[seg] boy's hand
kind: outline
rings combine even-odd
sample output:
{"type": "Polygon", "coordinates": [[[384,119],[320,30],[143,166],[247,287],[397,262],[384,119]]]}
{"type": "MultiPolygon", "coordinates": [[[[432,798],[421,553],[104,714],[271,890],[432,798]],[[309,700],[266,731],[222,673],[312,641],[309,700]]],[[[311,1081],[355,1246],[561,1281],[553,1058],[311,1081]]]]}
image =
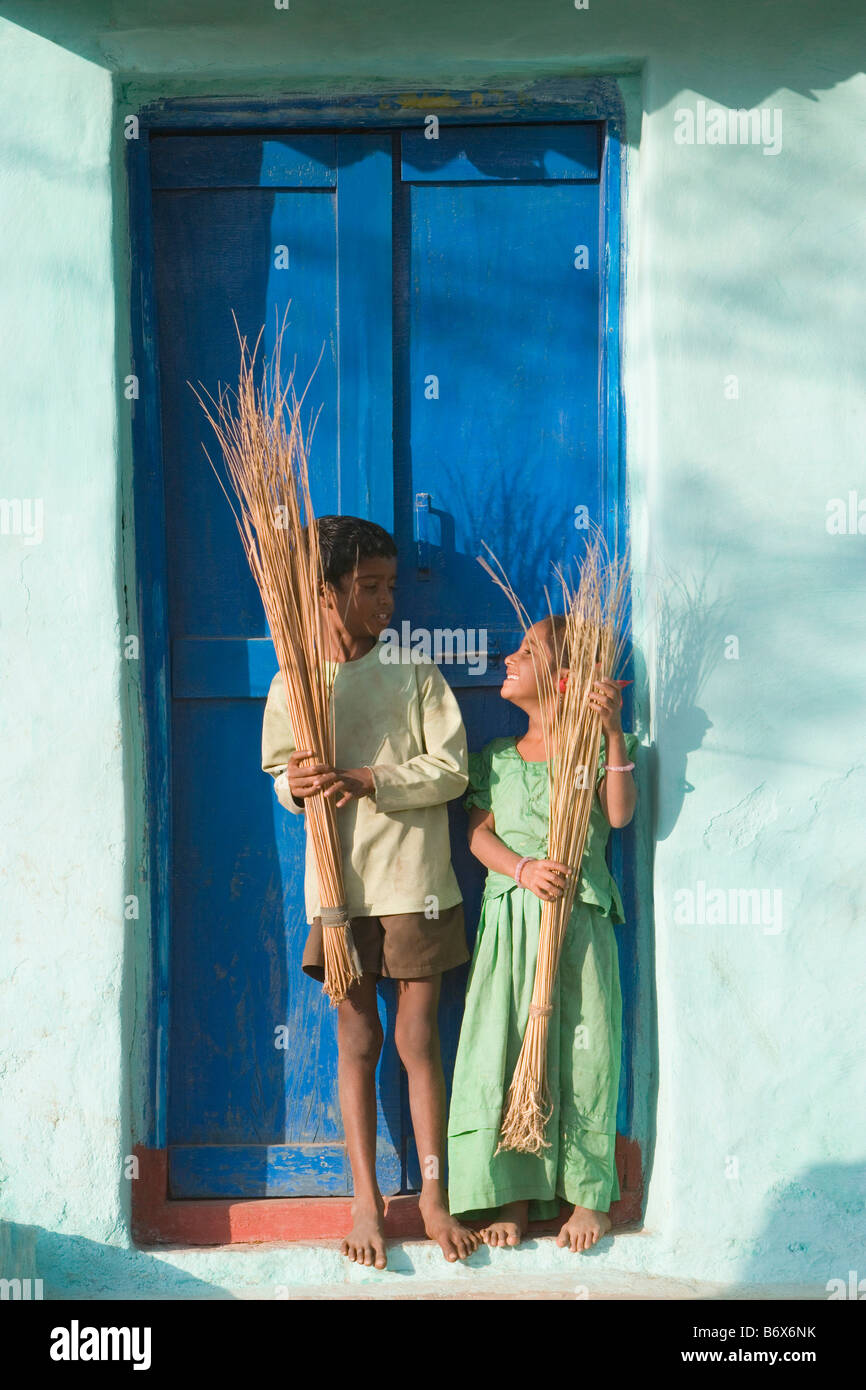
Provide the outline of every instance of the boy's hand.
{"type": "Polygon", "coordinates": [[[338,809],[352,799],[360,799],[375,792],[375,784],[371,770],[368,766],[358,769],[336,769],[336,781],[325,791],[326,796],[343,794],[336,803],[338,809]]]}
{"type": "Polygon", "coordinates": [[[313,756],[310,751],[298,751],[290,755],[287,770],[287,776],[292,795],[298,802],[318,793],[328,796],[338,796],[337,807],[341,807],[349,801],[373,794],[375,786],[371,770],[367,767],[347,770],[337,769],[326,763],[311,763],[302,768],[298,765],[301,759],[313,756]]]}
{"type": "Polygon", "coordinates": [[[602,730],[607,736],[622,732],[621,716],[622,698],[620,683],[604,676],[594,681],[588,699],[590,707],[600,713],[602,730]]]}
{"type": "Polygon", "coordinates": [[[300,760],[314,756],[312,751],[295,751],[289,757],[286,773],[292,795],[298,802],[329,787],[337,780],[335,770],[328,764],[316,762],[307,764],[302,769],[299,765],[300,760]]]}
{"type": "Polygon", "coordinates": [[[570,866],[547,859],[527,862],[521,871],[521,886],[529,889],[542,900],[553,900],[562,895],[565,887],[565,880],[571,873],[570,866]]]}

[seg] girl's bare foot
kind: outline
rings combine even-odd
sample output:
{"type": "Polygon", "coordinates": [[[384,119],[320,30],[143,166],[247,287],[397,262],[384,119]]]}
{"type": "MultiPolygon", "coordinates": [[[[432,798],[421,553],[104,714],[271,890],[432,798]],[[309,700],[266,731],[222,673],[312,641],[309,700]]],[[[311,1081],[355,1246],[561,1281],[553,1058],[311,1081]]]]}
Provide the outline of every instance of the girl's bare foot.
{"type": "Polygon", "coordinates": [[[352,1230],[342,1242],[340,1249],[342,1255],[359,1264],[384,1269],[387,1263],[384,1233],[384,1204],[380,1199],[376,1202],[353,1201],[351,1209],[353,1218],[352,1230]]]}
{"type": "Polygon", "coordinates": [[[503,1205],[498,1211],[497,1218],[482,1230],[481,1239],[489,1246],[518,1246],[526,1230],[528,1215],[528,1201],[519,1201],[503,1205]]]}
{"type": "Polygon", "coordinates": [[[472,1254],[481,1242],[477,1233],[465,1227],[453,1216],[440,1198],[426,1197],[422,1194],[419,1199],[419,1208],[427,1236],[439,1244],[446,1259],[450,1262],[465,1258],[472,1254]]]}
{"type": "Polygon", "coordinates": [[[573,1253],[586,1251],[611,1229],[611,1221],[607,1212],[590,1209],[576,1205],[570,1217],[561,1229],[556,1242],[560,1247],[569,1247],[573,1253]]]}

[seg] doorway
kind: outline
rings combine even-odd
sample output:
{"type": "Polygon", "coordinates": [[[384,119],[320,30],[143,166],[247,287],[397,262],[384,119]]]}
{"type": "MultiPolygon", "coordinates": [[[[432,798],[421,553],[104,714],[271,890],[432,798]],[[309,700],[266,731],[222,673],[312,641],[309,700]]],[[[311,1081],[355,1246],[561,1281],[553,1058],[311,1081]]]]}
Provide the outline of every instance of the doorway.
{"type": "MultiPolygon", "coordinates": [[[[485,654],[442,664],[464,712],[470,749],[519,726],[499,695],[504,655],[520,641],[513,613],[474,559],[491,545],[529,608],[541,612],[551,564],[579,553],[585,516],[611,530],[620,520],[619,464],[611,439],[611,317],[616,308],[618,249],[612,259],[604,172],[608,134],[604,121],[440,124],[428,121],[403,128],[158,134],[150,136],[155,354],[158,365],[165,608],[170,681],[164,693],[165,733],[165,1127],[170,1193],[174,1199],[337,1196],[352,1190],[337,1104],[335,1019],[318,987],[299,971],[304,938],[303,828],[279,806],[259,762],[261,715],[275,660],[263,613],[228,506],[201,448],[216,443],[188,384],[237,381],[238,347],[231,309],[251,343],[264,322],[263,351],[290,301],[288,340],[303,385],[320,357],[310,397],[322,408],[310,459],[315,510],[369,516],[394,534],[398,547],[397,627],[487,633],[485,654]]],[[[402,1071],[388,1033],[394,1005],[391,982],[381,982],[379,999],[387,1039],[378,1077],[378,1179],[386,1195],[420,1186],[402,1071]]],[[[458,801],[450,805],[453,855],[472,939],[484,873],[465,848],[465,815],[458,801]]],[[[450,1080],[467,970],[464,966],[443,981],[441,1027],[446,1074],[450,1080]]]]}

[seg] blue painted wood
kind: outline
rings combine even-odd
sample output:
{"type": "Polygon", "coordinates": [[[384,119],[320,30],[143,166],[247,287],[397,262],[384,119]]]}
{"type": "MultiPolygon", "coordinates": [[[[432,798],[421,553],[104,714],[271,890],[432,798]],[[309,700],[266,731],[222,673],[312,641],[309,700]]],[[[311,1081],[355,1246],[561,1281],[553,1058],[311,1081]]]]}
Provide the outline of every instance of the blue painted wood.
{"type": "Polygon", "coordinates": [[[485,541],[494,548],[530,611],[545,612],[544,585],[552,581],[551,561],[566,564],[582,551],[584,535],[575,526],[575,508],[583,504],[595,523],[603,521],[599,418],[599,185],[571,183],[402,184],[401,229],[409,247],[405,275],[407,328],[398,381],[408,411],[398,443],[398,547],[401,554],[415,554],[414,501],[419,492],[431,495],[426,531],[430,578],[420,583],[400,569],[401,602],[418,626],[485,627],[497,638],[515,631],[513,610],[476,562],[485,541]],[[574,268],[576,245],[587,245],[588,268],[574,268]],[[529,522],[543,495],[543,510],[536,524],[529,522]]]}
{"type": "MultiPolygon", "coordinates": [[[[306,928],[303,904],[303,824],[282,809],[259,762],[264,677],[274,664],[264,615],[229,508],[201,446],[221,465],[218,449],[188,382],[202,382],[209,391],[237,380],[238,345],[230,309],[251,342],[265,322],[261,351],[269,353],[286,304],[291,300],[287,346],[297,357],[297,381],[302,388],[325,346],[308,399],[314,411],[323,402],[310,455],[313,498],[318,513],[337,510],[339,490],[339,307],[336,140],[332,140],[334,167],[330,186],[312,189],[301,164],[298,187],[225,187],[184,187],[191,156],[185,140],[178,180],[167,175],[171,151],[160,153],[163,187],[155,192],[155,276],[160,319],[168,612],[174,662],[171,713],[174,872],[171,908],[171,1005],[167,1137],[169,1146],[258,1145],[318,1146],[324,1165],[299,1166],[288,1187],[293,1195],[346,1192],[346,1168],[326,1161],[330,1148],[343,1142],[337,1095],[335,1016],[318,986],[299,971],[306,928]]],[[[380,1069],[380,1182],[385,1193],[400,1187],[399,1078],[389,1058],[380,1069]]],[[[390,421],[390,355],[354,364],[368,374],[370,397],[390,421]]],[[[386,208],[376,227],[391,224],[386,208]]],[[[287,155],[280,176],[293,172],[287,155]]],[[[383,138],[369,137],[376,152],[383,138]]],[[[306,156],[310,143],[295,142],[306,156]]],[[[353,419],[366,408],[355,402],[353,419]]]]}
{"type": "Polygon", "coordinates": [[[340,379],[338,512],[373,519],[390,532],[394,526],[392,408],[392,328],[390,312],[392,269],[391,228],[392,136],[386,135],[341,134],[337,138],[338,182],[338,318],[340,379]]]}
{"type": "MultiPolygon", "coordinates": [[[[188,122],[194,110],[200,117],[195,124],[214,129],[231,129],[236,131],[261,120],[261,113],[266,110],[300,118],[309,126],[336,124],[335,116],[344,109],[336,105],[289,97],[283,103],[254,103],[245,109],[238,109],[231,100],[219,99],[191,103],[186,101],[159,103],[144,115],[145,127],[167,130],[188,122]]],[[[547,90],[525,100],[521,97],[519,107],[521,120],[537,123],[554,119],[569,119],[577,115],[607,118],[607,149],[609,154],[611,136],[617,136],[621,112],[615,84],[606,80],[601,82],[570,84],[548,84],[547,90]]],[[[409,357],[409,297],[405,290],[409,279],[401,279],[408,267],[411,249],[410,222],[405,209],[398,205],[395,210],[394,279],[396,288],[393,318],[395,365],[398,378],[409,357]]],[[[412,487],[411,430],[406,428],[416,404],[401,400],[398,384],[395,419],[395,531],[411,529],[411,507],[407,510],[405,504],[412,487]]],[[[611,468],[610,460],[615,457],[618,465],[622,456],[618,445],[609,447],[616,431],[611,422],[619,416],[619,401],[615,399],[613,411],[608,409],[608,400],[619,395],[616,374],[603,371],[601,377],[601,428],[598,432],[603,442],[604,509],[615,516],[622,495],[616,496],[620,482],[616,467],[611,468]],[[608,473],[611,478],[611,491],[607,489],[608,473]]],[[[491,713],[505,714],[505,719],[495,731],[508,731],[508,723],[515,724],[511,712],[502,710],[497,685],[482,687],[469,681],[460,696],[470,736],[470,747],[491,736],[491,713]]],[[[226,648],[236,642],[255,651],[246,650],[246,664],[249,693],[255,698],[260,689],[261,673],[269,661],[266,627],[258,627],[250,610],[242,604],[238,607],[245,620],[234,637],[222,631],[211,631],[211,637],[227,637],[226,648]]],[[[394,1109],[393,1098],[398,1071],[393,1051],[383,1058],[382,1075],[390,1071],[387,1093],[388,1103],[380,1117],[380,1149],[383,1136],[402,1152],[402,1182],[417,1181],[406,1131],[406,1116],[394,1109]]],[[[360,129],[371,124],[405,126],[408,120],[419,120],[417,105],[411,115],[402,100],[395,94],[390,98],[360,98],[345,117],[360,129]]],[[[604,247],[606,257],[599,289],[614,281],[619,265],[619,246],[615,239],[618,213],[619,187],[611,172],[611,163],[609,159],[604,167],[606,220],[600,228],[599,243],[604,247]]],[[[449,120],[470,123],[495,119],[513,119],[518,112],[517,95],[512,103],[507,93],[499,98],[486,93],[480,110],[473,95],[465,94],[456,99],[449,120]]],[[[463,812],[451,805],[454,837],[454,858],[466,900],[467,922],[471,935],[477,918],[477,865],[466,862],[463,812]]],[[[446,1023],[443,1050],[449,1075],[457,1028],[448,1028],[448,1019],[456,1015],[462,990],[464,971],[447,976],[443,999],[443,1014],[446,1023]],[[453,984],[455,988],[450,998],[447,989],[453,984]]],[[[444,507],[437,510],[434,495],[431,516],[431,538],[434,552],[453,542],[453,521],[444,507]]],[[[602,318],[604,324],[600,349],[602,360],[610,352],[613,339],[608,327],[618,325],[618,295],[610,293],[602,318]]],[[[509,612],[500,612],[498,628],[491,622],[491,639],[507,651],[512,644],[513,622],[509,612]]],[[[200,694],[214,676],[195,675],[194,662],[186,666],[184,680],[191,682],[187,694],[192,709],[195,705],[194,695],[200,694]]],[[[180,651],[201,635],[208,635],[208,628],[201,634],[196,627],[187,627],[185,633],[172,631],[175,662],[180,651]]],[[[417,625],[424,621],[420,612],[412,606],[412,599],[405,590],[400,595],[400,607],[417,625]]],[[[380,1010],[387,1022],[393,1023],[393,993],[387,986],[382,992],[380,1010]]],[[[160,982],[160,996],[164,995],[168,975],[165,959],[154,963],[160,982]]],[[[155,821],[157,843],[165,844],[167,817],[155,821]]],[[[140,556],[143,588],[152,577],[149,564],[140,556]]],[[[165,699],[166,689],[163,681],[162,692],[152,690],[150,700],[156,704],[165,699]]],[[[298,195],[308,198],[319,198],[309,183],[298,195]]],[[[469,579],[467,572],[464,589],[477,591],[478,579],[469,579]]],[[[483,470],[469,466],[467,481],[471,483],[483,470]]],[[[406,556],[412,554],[401,546],[401,589],[406,556]]],[[[232,339],[229,357],[236,372],[236,345],[232,339]]],[[[139,531],[147,556],[148,528],[142,527],[139,531]]],[[[209,603],[201,605],[203,617],[214,606],[212,594],[209,603]]],[[[227,665],[236,672],[241,669],[236,655],[227,665]]],[[[151,512],[148,527],[159,527],[158,518],[151,512]]],[[[211,698],[219,704],[222,697],[211,685],[211,698]]],[[[155,1092],[161,1086],[160,1078],[155,1074],[153,1082],[155,1092]]],[[[157,857],[165,864],[168,856],[161,850],[157,857]]],[[[341,231],[338,216],[335,235],[339,238],[341,231]]],[[[327,493],[328,479],[323,476],[322,487],[327,493]]],[[[338,437],[340,421],[335,419],[335,433],[338,437]]],[[[232,381],[232,372],[227,372],[223,379],[232,381]]],[[[506,134],[510,137],[516,133],[513,126],[506,134]]],[[[211,524],[208,515],[203,530],[211,524]]],[[[189,284],[180,287],[188,294],[189,284]]],[[[337,485],[341,490],[344,482],[341,478],[337,485]]],[[[319,511],[327,508],[318,501],[319,511]]],[[[624,897],[629,886],[624,883],[624,897]]],[[[142,265],[148,265],[146,254],[142,265]]],[[[159,573],[155,577],[158,590],[159,573]]],[[[339,330],[335,339],[339,345],[339,330]]],[[[142,506],[142,516],[148,510],[142,506]]],[[[484,585],[489,582],[481,575],[484,585]]],[[[363,506],[356,507],[363,514],[363,506]]]]}
{"type": "Polygon", "coordinates": [[[351,1189],[351,1177],[345,1149],[342,1144],[298,1145],[237,1145],[175,1146],[169,1152],[169,1189],[172,1199],[187,1199],[226,1197],[259,1198],[295,1196],[299,1181],[313,1194],[319,1189],[322,1195],[347,1194],[351,1189]]]}
{"type": "Polygon", "coordinates": [[[295,1196],[300,1182],[313,1195],[335,1195],[336,1191],[351,1194],[351,1170],[344,1145],[323,1143],[303,1145],[246,1145],[174,1146],[169,1152],[169,1193],[172,1199],[194,1199],[219,1197],[266,1198],[295,1196]]]}
{"type": "MultiPolygon", "coordinates": [[[[550,128],[448,131],[439,150],[416,131],[402,137],[404,179],[396,211],[398,270],[395,277],[397,340],[397,537],[399,553],[413,558],[399,570],[401,604],[420,628],[485,626],[505,654],[520,642],[511,607],[476,563],[485,541],[494,549],[533,617],[547,612],[546,584],[556,612],[562,609],[550,562],[568,566],[584,549],[578,507],[606,530],[608,501],[614,496],[607,473],[618,444],[604,439],[608,405],[602,381],[618,386],[616,371],[604,367],[618,314],[603,315],[603,279],[608,270],[597,150],[602,133],[595,125],[569,128],[579,138],[551,140],[550,128]],[[551,147],[572,155],[557,181],[551,147]],[[585,156],[580,179],[574,177],[581,151],[585,156]]],[[[472,692],[458,690],[472,748],[524,726],[520,716],[501,700],[502,667],[492,668],[472,692]]],[[[459,805],[451,806],[452,838],[468,922],[474,932],[485,871],[463,850],[467,818],[459,805]]],[[[448,1082],[455,1056],[466,971],[456,971],[443,978],[440,1030],[448,1082]]],[[[421,1180],[412,1138],[407,1126],[406,1182],[413,1187],[421,1180]]]]}
{"type": "Polygon", "coordinates": [[[600,252],[604,262],[604,274],[602,278],[602,344],[600,394],[600,440],[603,462],[604,527],[608,544],[613,552],[617,545],[621,552],[628,544],[628,496],[625,484],[624,428],[625,424],[621,385],[621,347],[620,330],[622,287],[622,218],[621,214],[622,186],[625,175],[623,148],[618,125],[612,121],[607,126],[602,172],[603,190],[600,252]]]}
{"type": "MultiPolygon", "coordinates": [[[[604,194],[602,202],[602,244],[605,268],[602,284],[602,344],[600,395],[600,440],[602,452],[603,524],[610,551],[627,552],[630,539],[629,510],[625,471],[625,421],[621,382],[622,205],[625,166],[620,115],[614,113],[607,124],[601,176],[604,194]]],[[[636,860],[636,828],[633,821],[625,830],[611,834],[607,859],[621,890],[627,923],[616,929],[623,1007],[622,1062],[618,1099],[617,1130],[626,1136],[632,1133],[639,974],[640,966],[636,931],[637,907],[634,867],[636,860]]],[[[634,685],[623,691],[623,726],[634,729],[634,685]]],[[[631,681],[635,677],[631,652],[621,674],[631,681]]],[[[628,588],[625,620],[627,631],[631,629],[632,601],[628,588]]]]}
{"type": "Polygon", "coordinates": [[[140,686],[144,712],[144,791],[147,814],[146,837],[146,869],[150,903],[150,947],[152,973],[147,1007],[149,1103],[140,1120],[145,1144],[162,1149],[166,1143],[169,1026],[171,833],[170,729],[167,692],[169,685],[169,637],[159,404],[159,350],[152,269],[154,256],[152,210],[149,169],[149,132],[144,129],[139,140],[126,143],[132,264],[137,271],[131,282],[131,329],[133,355],[130,367],[138,378],[139,400],[132,403],[133,503],[137,544],[136,602],[140,643],[140,686]]]}
{"type": "MultiPolygon", "coordinates": [[[[190,128],[233,133],[265,126],[287,128],[395,128],[424,120],[419,108],[429,100],[441,114],[441,124],[499,121],[510,131],[513,120],[526,122],[603,120],[610,135],[619,140],[624,127],[623,101],[617,79],[563,77],[534,82],[529,90],[522,81],[496,83],[496,88],[431,90],[423,103],[401,88],[316,97],[293,91],[277,97],[161,97],[140,109],[140,140],[127,144],[132,265],[132,340],[140,379],[157,380],[156,342],[149,303],[153,296],[149,161],[150,135],[190,128]]],[[[149,1103],[138,1118],[148,1144],[165,1144],[167,1001],[170,984],[167,896],[164,891],[170,863],[170,798],[168,794],[167,629],[161,638],[157,612],[164,601],[165,574],[163,525],[161,521],[161,457],[156,390],[150,389],[144,418],[133,409],[133,445],[135,449],[136,589],[141,633],[153,640],[149,668],[143,659],[143,700],[146,716],[147,871],[149,875],[153,950],[152,1013],[153,1044],[149,1064],[149,1103]]],[[[395,343],[400,337],[398,304],[395,304],[395,343]]],[[[610,195],[619,207],[618,184],[610,195]]]]}
{"type": "Polygon", "coordinates": [[[372,127],[423,127],[426,112],[437,112],[441,125],[501,123],[510,134],[516,123],[604,121],[623,122],[623,98],[616,77],[564,77],[540,78],[529,86],[520,78],[472,87],[426,88],[423,95],[377,84],[375,88],[322,95],[287,90],[276,96],[186,96],[160,97],[143,105],[139,114],[142,125],[155,131],[191,129],[221,131],[334,127],[362,130],[372,127]]]}
{"type": "MultiPolygon", "coordinates": [[[[278,666],[271,638],[223,638],[177,638],[172,643],[171,693],[173,699],[264,699],[278,666]]],[[[487,686],[492,676],[501,676],[504,671],[502,653],[520,640],[515,632],[496,648],[492,639],[485,650],[482,634],[470,634],[467,638],[443,628],[430,642],[430,653],[442,668],[453,687],[470,690],[487,686]]],[[[410,621],[397,619],[394,631],[407,647],[417,629],[410,621]]]]}
{"type": "Polygon", "coordinates": [[[436,138],[429,138],[426,131],[404,131],[401,137],[402,149],[401,177],[405,181],[521,181],[545,180],[597,181],[599,169],[599,132],[595,124],[520,126],[511,130],[504,139],[501,125],[457,128],[441,125],[436,138]]]}
{"type": "Polygon", "coordinates": [[[265,699],[278,665],[271,638],[179,638],[172,643],[172,695],[175,700],[190,699],[265,699]]]}
{"type": "Polygon", "coordinates": [[[335,460],[337,432],[336,273],[335,195],[333,191],[226,189],[158,192],[154,194],[157,238],[156,282],[160,309],[164,449],[167,461],[165,491],[167,543],[170,557],[168,588],[172,636],[267,636],[264,611],[237,534],[235,520],[203,449],[221,467],[220,448],[188,383],[217,395],[217,383],[237,387],[239,349],[231,309],[252,348],[263,322],[266,326],[259,352],[266,354],[289,301],[287,345],[297,345],[297,379],[305,385],[325,344],[310,399],[323,403],[311,454],[311,481],[316,509],[326,512],[336,506],[335,460]],[[288,249],[289,269],[274,266],[282,248],[288,249]]]}
{"type": "Polygon", "coordinates": [[[267,136],[232,135],[153,138],[151,154],[152,183],[153,189],[301,187],[313,188],[334,187],[336,183],[336,135],[294,135],[267,136]]]}

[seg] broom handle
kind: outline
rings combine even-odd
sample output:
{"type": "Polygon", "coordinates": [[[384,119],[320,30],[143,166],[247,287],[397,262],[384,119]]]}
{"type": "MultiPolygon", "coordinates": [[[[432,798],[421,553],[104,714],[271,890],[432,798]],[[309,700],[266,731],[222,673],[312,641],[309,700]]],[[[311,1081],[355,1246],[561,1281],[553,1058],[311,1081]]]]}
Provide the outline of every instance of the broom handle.
{"type": "MultiPolygon", "coordinates": [[[[573,856],[576,862],[572,867],[574,871],[562,895],[556,901],[545,900],[542,904],[540,934],[548,938],[555,948],[551,958],[549,980],[544,978],[544,972],[536,968],[531,1005],[536,1008],[544,1007],[557,973],[567,924],[570,918],[577,892],[591,809],[591,797],[594,793],[594,786],[586,800],[589,804],[578,825],[578,833],[573,856]]],[[[593,731],[590,752],[590,766],[596,767],[601,743],[601,715],[594,711],[596,727],[593,731]]],[[[560,860],[567,851],[551,843],[551,828],[549,828],[549,857],[560,860]]],[[[540,941],[539,958],[549,959],[548,952],[542,953],[540,941]]]]}

